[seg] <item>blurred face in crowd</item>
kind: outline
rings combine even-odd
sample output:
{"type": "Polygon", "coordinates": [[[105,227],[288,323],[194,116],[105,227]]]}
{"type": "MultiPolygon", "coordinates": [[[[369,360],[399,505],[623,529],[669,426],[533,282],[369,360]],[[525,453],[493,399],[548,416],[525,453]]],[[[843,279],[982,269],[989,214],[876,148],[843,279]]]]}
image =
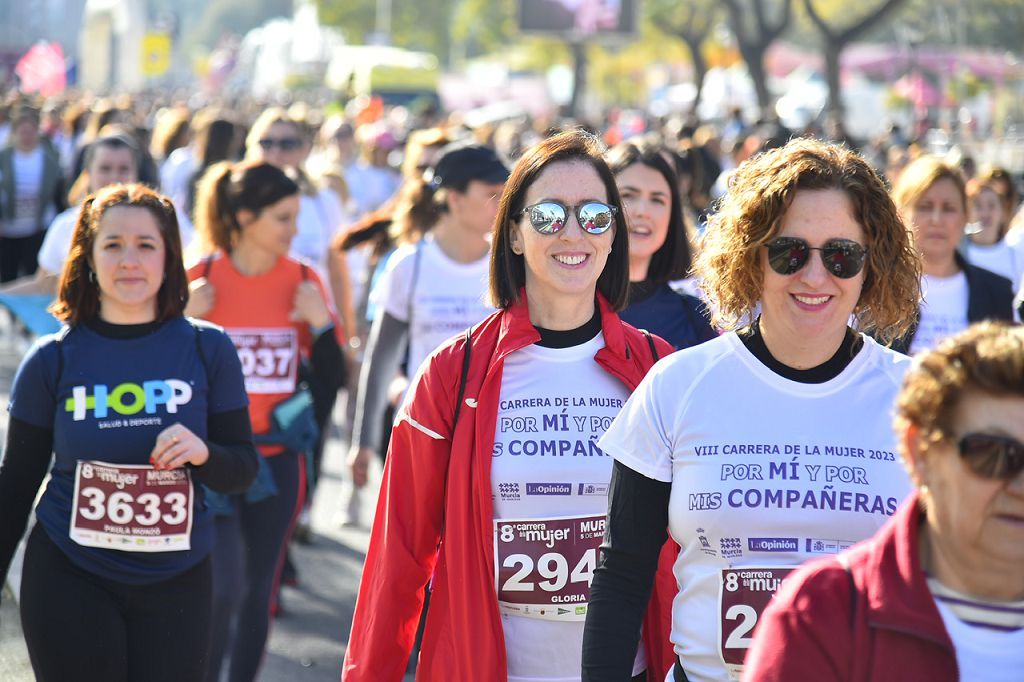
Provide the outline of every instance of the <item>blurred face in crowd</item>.
{"type": "Polygon", "coordinates": [[[130,183],[138,181],[135,156],[130,148],[123,147],[100,146],[96,148],[89,166],[89,193],[95,192],[109,185],[117,183],[130,183]]]}
{"type": "Polygon", "coordinates": [[[286,122],[278,122],[271,125],[258,141],[257,158],[281,169],[297,168],[302,164],[305,152],[303,140],[295,126],[286,122]]]}
{"type": "Polygon", "coordinates": [[[30,117],[22,118],[15,122],[11,132],[11,138],[13,146],[19,151],[24,152],[28,152],[34,150],[38,144],[39,140],[39,123],[37,119],[30,117]]]}
{"type": "MultiPolygon", "coordinates": [[[[669,185],[662,174],[655,169],[643,163],[634,163],[617,174],[616,181],[621,195],[629,229],[629,252],[631,264],[642,264],[642,270],[646,272],[647,267],[652,257],[665,242],[668,232],[671,214],[671,193],[669,185]]],[[[631,273],[638,269],[631,266],[631,273]]]]}
{"type": "Polygon", "coordinates": [[[918,246],[924,258],[926,273],[929,265],[941,266],[952,262],[954,253],[963,235],[966,222],[966,208],[961,194],[956,184],[948,178],[941,178],[932,184],[920,197],[910,209],[909,214],[918,246]]]}
{"type": "Polygon", "coordinates": [[[289,253],[292,241],[297,231],[297,218],[299,210],[300,199],[297,194],[283,198],[277,202],[262,209],[258,214],[245,210],[239,212],[238,219],[241,226],[241,238],[246,245],[275,256],[285,256],[289,253]]]}
{"type": "Polygon", "coordinates": [[[1002,231],[1007,219],[1005,208],[1001,197],[991,187],[982,187],[974,197],[971,203],[972,216],[976,226],[980,231],[970,236],[973,241],[978,244],[987,245],[994,245],[1000,240],[1002,231]]]}
{"type": "Polygon", "coordinates": [[[491,232],[498,209],[499,202],[505,183],[493,183],[476,180],[471,180],[468,185],[465,192],[452,191],[449,196],[449,210],[456,221],[465,226],[470,228],[473,232],[486,235],[491,232]]]}

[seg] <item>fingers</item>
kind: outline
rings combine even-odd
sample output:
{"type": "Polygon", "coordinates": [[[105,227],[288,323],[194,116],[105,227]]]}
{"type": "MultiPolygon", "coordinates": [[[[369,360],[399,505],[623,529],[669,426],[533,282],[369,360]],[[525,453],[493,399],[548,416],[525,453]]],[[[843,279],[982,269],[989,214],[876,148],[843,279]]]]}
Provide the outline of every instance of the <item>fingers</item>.
{"type": "Polygon", "coordinates": [[[162,470],[178,468],[188,463],[200,464],[205,461],[204,453],[208,453],[205,444],[186,427],[180,424],[174,424],[163,431],[157,436],[156,443],[150,455],[150,461],[156,470],[162,470]]]}

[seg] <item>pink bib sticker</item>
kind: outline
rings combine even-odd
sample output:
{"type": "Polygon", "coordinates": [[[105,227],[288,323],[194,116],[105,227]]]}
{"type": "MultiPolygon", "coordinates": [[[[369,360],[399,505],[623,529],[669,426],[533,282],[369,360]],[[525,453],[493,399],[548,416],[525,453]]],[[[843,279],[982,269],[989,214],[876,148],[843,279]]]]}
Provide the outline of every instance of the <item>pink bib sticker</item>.
{"type": "Polygon", "coordinates": [[[190,473],[187,468],[159,471],[148,465],[118,465],[94,461],[79,461],[76,470],[70,532],[70,538],[79,545],[136,552],[180,551],[189,549],[194,494],[190,473]]]}
{"type": "Polygon", "coordinates": [[[720,651],[722,659],[732,679],[739,679],[746,654],[751,645],[753,632],[759,618],[786,577],[794,571],[795,567],[751,567],[739,569],[722,569],[721,576],[719,620],[720,624],[720,651]]]}
{"type": "Polygon", "coordinates": [[[235,346],[241,363],[247,394],[286,394],[294,392],[296,384],[298,345],[297,331],[292,328],[274,328],[270,329],[226,329],[235,346]]]}
{"type": "Polygon", "coordinates": [[[546,519],[495,519],[495,570],[500,612],[505,614],[560,621],[585,621],[594,569],[597,564],[598,550],[604,535],[606,521],[604,515],[546,519]]]}

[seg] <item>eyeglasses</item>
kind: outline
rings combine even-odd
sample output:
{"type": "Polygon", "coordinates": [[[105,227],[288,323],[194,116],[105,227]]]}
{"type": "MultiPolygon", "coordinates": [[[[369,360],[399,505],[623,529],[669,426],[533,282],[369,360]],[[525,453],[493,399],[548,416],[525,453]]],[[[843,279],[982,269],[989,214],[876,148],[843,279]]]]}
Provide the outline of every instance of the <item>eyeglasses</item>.
{"type": "Polygon", "coordinates": [[[961,438],[958,444],[959,453],[963,460],[974,473],[983,478],[1006,481],[1012,480],[1024,470],[1024,444],[1012,438],[982,433],[969,433],[961,438]]]}
{"type": "Polygon", "coordinates": [[[265,151],[271,151],[275,146],[284,151],[293,151],[299,149],[302,143],[300,138],[282,138],[278,139],[270,138],[265,138],[258,141],[259,146],[265,151]]]}
{"type": "Polygon", "coordinates": [[[852,278],[862,271],[866,259],[867,249],[854,241],[843,239],[833,239],[826,241],[822,247],[811,247],[806,240],[793,237],[779,237],[767,245],[769,265],[779,275],[791,275],[801,270],[806,264],[812,251],[819,251],[823,263],[830,274],[842,279],[852,278]]]}
{"type": "Polygon", "coordinates": [[[605,233],[610,227],[619,208],[597,201],[588,201],[575,206],[568,206],[558,201],[548,200],[526,207],[521,211],[521,215],[529,215],[531,225],[539,233],[547,235],[556,234],[563,229],[568,218],[570,211],[574,212],[581,228],[588,233],[595,235],[605,233]]]}

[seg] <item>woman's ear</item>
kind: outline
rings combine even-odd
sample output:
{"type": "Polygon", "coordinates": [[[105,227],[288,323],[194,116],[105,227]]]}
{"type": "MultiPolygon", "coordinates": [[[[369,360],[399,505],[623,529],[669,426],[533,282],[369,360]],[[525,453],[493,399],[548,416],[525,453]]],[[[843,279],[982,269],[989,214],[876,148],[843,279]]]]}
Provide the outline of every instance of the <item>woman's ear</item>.
{"type": "Polygon", "coordinates": [[[242,228],[246,227],[257,219],[257,214],[251,210],[242,208],[236,214],[238,225],[242,228]]]}
{"type": "Polygon", "coordinates": [[[520,228],[518,225],[512,225],[509,234],[509,247],[516,255],[522,255],[524,251],[520,228]]]}
{"type": "Polygon", "coordinates": [[[903,421],[898,428],[898,434],[899,446],[904,458],[908,472],[915,486],[920,488],[926,485],[927,477],[927,463],[926,448],[923,442],[924,436],[919,426],[908,421],[903,421]]]}

